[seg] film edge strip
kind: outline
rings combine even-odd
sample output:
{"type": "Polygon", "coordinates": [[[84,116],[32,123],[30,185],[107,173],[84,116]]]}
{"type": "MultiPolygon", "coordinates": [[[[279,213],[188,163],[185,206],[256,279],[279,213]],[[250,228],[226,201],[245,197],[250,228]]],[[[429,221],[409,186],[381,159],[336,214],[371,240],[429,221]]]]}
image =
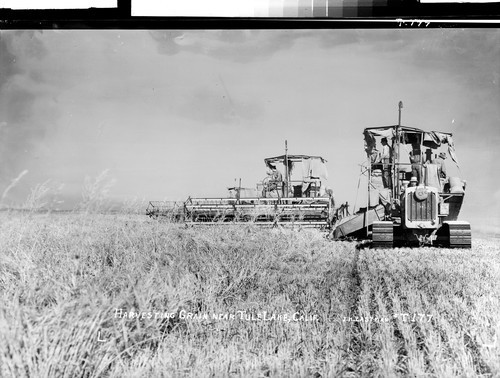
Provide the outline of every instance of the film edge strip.
{"type": "MultiPolygon", "coordinates": [[[[117,5],[113,7],[103,8],[96,7],[72,9],[65,8],[55,9],[24,9],[27,4],[17,5],[23,9],[11,9],[3,7],[16,0],[2,0],[0,4],[0,28],[87,28],[198,28],[297,28],[311,27],[316,28],[340,28],[357,26],[362,27],[452,27],[460,26],[469,27],[500,27],[500,1],[484,0],[470,0],[450,3],[449,0],[241,0],[247,5],[235,15],[236,9],[233,5],[232,12],[218,12],[211,10],[183,13],[181,6],[172,10],[154,7],[139,9],[136,4],[147,4],[149,0],[141,2],[137,0],[76,0],[81,7],[84,3],[92,5],[117,5]],[[258,10],[254,3],[259,5],[262,9],[258,10]]],[[[228,0],[219,0],[219,4],[226,4],[228,0]]],[[[65,0],[66,6],[76,3],[65,0]]],[[[61,3],[62,0],[52,0],[61,3]]]]}

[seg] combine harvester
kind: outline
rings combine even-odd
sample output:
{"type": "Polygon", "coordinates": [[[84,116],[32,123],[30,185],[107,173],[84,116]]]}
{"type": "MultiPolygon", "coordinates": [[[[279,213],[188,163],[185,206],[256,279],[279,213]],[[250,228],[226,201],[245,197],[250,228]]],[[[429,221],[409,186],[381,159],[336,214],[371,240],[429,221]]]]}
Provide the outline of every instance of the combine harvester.
{"type": "Polygon", "coordinates": [[[225,198],[189,198],[181,203],[173,203],[158,201],[151,201],[147,209],[147,214],[152,217],[160,217],[165,216],[176,221],[184,222],[188,225],[202,225],[225,224],[237,222],[252,222],[260,226],[296,226],[329,230],[335,215],[333,193],[327,186],[327,179],[326,160],[320,156],[298,155],[288,155],[285,141],[285,155],[277,156],[264,159],[264,163],[269,170],[267,177],[257,184],[255,188],[242,188],[240,179],[240,186],[228,188],[230,194],[225,198]]]}
{"type": "Polygon", "coordinates": [[[457,220],[464,199],[466,183],[457,177],[448,177],[445,167],[446,151],[458,168],[452,134],[433,131],[428,132],[416,128],[401,126],[401,116],[402,102],[399,102],[399,125],[366,128],[363,133],[368,161],[362,167],[362,175],[367,176],[367,207],[336,221],[332,228],[331,234],[336,239],[352,238],[372,240],[374,248],[389,248],[399,245],[439,246],[454,248],[471,248],[471,231],[469,222],[457,220]]]}

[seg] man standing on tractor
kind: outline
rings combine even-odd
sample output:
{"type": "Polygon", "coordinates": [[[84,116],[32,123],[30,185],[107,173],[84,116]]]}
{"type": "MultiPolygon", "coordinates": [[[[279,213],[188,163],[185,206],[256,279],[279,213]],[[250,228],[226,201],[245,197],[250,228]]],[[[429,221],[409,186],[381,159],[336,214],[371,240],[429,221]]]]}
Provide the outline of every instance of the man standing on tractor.
{"type": "Polygon", "coordinates": [[[383,170],[383,184],[385,188],[392,189],[391,180],[391,174],[392,152],[392,148],[388,145],[387,138],[383,137],[381,140],[382,147],[382,151],[380,156],[383,170]]]}
{"type": "Polygon", "coordinates": [[[371,168],[372,170],[381,169],[381,164],[380,166],[381,158],[380,153],[376,147],[376,145],[374,145],[369,155],[370,156],[371,168]]]}
{"type": "Polygon", "coordinates": [[[412,152],[410,152],[410,159],[412,170],[412,176],[416,177],[418,182],[422,182],[422,156],[421,151],[419,146],[414,146],[412,152]]]}
{"type": "Polygon", "coordinates": [[[446,179],[447,175],[445,163],[447,156],[445,152],[441,152],[438,156],[432,163],[436,164],[438,167],[437,166],[438,172],[438,174],[441,179],[446,179]]]}
{"type": "Polygon", "coordinates": [[[276,191],[280,197],[281,192],[280,194],[280,190],[282,190],[282,182],[283,180],[281,172],[277,170],[276,166],[272,164],[268,164],[270,170],[268,173],[269,178],[267,190],[269,192],[276,191]]]}

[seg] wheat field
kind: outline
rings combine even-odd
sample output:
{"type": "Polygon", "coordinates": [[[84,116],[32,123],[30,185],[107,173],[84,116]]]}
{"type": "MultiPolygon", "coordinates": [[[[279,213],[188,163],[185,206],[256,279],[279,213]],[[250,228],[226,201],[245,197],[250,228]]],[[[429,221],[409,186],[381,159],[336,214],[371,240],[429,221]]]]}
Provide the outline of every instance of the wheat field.
{"type": "Polygon", "coordinates": [[[315,230],[259,229],[251,225],[187,228],[180,224],[152,220],[142,215],[128,214],[5,212],[0,213],[0,377],[337,377],[500,377],[500,247],[496,239],[473,240],[472,250],[454,250],[433,248],[380,250],[361,248],[354,242],[333,242],[315,230]]]}

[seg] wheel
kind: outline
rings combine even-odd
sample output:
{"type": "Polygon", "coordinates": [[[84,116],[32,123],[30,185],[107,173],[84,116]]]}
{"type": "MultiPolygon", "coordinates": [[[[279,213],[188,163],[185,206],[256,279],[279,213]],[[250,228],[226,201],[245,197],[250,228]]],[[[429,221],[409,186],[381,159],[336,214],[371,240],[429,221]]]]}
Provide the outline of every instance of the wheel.
{"type": "Polygon", "coordinates": [[[372,234],[373,248],[393,248],[393,223],[390,221],[379,221],[373,223],[372,230],[372,234]]]}

